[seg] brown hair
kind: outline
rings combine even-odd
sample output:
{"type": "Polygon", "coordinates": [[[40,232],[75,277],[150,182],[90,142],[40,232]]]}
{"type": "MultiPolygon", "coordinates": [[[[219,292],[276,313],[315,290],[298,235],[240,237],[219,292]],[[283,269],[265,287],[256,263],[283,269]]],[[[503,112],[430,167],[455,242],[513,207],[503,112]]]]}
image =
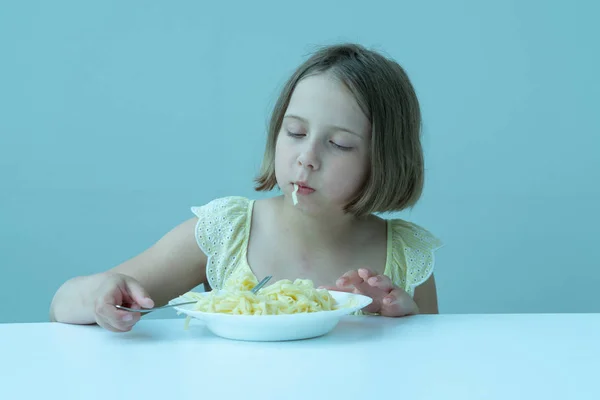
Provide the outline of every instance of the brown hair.
{"type": "Polygon", "coordinates": [[[371,123],[371,147],[370,168],[362,188],[346,206],[345,210],[358,216],[363,216],[375,212],[401,211],[414,205],[421,196],[424,180],[424,159],[420,140],[421,126],[421,114],[418,100],[413,87],[406,73],[398,63],[360,45],[354,44],[340,44],[321,48],[297,68],[285,84],[274,107],[269,126],[265,153],[255,189],[259,191],[271,191],[276,185],[274,162],[277,138],[293,91],[300,80],[308,76],[326,72],[331,73],[351,90],[361,108],[371,123]]]}

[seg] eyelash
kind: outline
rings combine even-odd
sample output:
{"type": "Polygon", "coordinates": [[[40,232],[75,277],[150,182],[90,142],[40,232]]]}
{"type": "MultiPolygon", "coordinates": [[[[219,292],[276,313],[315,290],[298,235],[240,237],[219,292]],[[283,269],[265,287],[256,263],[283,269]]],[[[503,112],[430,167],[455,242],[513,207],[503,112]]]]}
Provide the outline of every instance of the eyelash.
{"type": "MultiPolygon", "coordinates": [[[[340,150],[343,151],[348,151],[352,150],[352,147],[341,146],[331,141],[330,142],[335,148],[340,150]]],[[[288,136],[299,139],[300,138],[304,136],[304,134],[297,134],[289,132],[288,131],[288,136]]]]}

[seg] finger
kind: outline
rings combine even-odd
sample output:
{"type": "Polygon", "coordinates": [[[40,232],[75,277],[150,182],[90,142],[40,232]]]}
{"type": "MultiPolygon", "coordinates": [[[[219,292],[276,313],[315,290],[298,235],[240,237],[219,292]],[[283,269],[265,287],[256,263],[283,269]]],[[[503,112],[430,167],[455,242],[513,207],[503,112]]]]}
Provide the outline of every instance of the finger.
{"type": "Polygon", "coordinates": [[[131,329],[133,325],[133,316],[127,317],[123,316],[120,321],[112,317],[108,317],[100,313],[96,313],[96,321],[98,325],[110,331],[115,332],[125,332],[131,329]]]}
{"type": "Polygon", "coordinates": [[[387,276],[383,275],[378,275],[368,278],[367,283],[371,286],[379,289],[386,292],[391,292],[394,288],[395,287],[391,280],[387,276]]]}
{"type": "MultiPolygon", "coordinates": [[[[354,270],[346,273],[340,277],[336,283],[339,288],[345,290],[349,288],[354,288],[354,290],[348,290],[351,292],[363,294],[374,298],[377,297],[381,297],[381,290],[368,284],[360,275],[358,270],[354,270]]],[[[372,270],[364,269],[363,273],[372,274],[372,270]]]]}
{"type": "Polygon", "coordinates": [[[416,313],[417,307],[412,298],[404,291],[402,289],[396,288],[382,299],[381,315],[395,317],[408,315],[416,313]]]}
{"type": "Polygon", "coordinates": [[[350,286],[355,286],[365,281],[359,276],[359,275],[357,270],[353,270],[346,273],[335,282],[337,286],[342,288],[350,286]]]}
{"type": "Polygon", "coordinates": [[[377,273],[376,273],[370,269],[366,268],[362,268],[358,269],[358,271],[359,276],[365,281],[369,281],[367,280],[377,275],[377,273]]]}
{"type": "Polygon", "coordinates": [[[398,303],[400,303],[404,298],[405,297],[409,297],[407,293],[403,290],[399,288],[395,288],[388,294],[384,297],[383,296],[382,303],[385,305],[392,305],[398,303]]]}
{"type": "Polygon", "coordinates": [[[123,331],[130,330],[133,325],[138,322],[141,317],[140,313],[134,313],[123,310],[120,310],[115,307],[114,295],[108,294],[97,301],[95,311],[98,320],[102,321],[107,328],[111,327],[119,331],[123,331]]]}
{"type": "MultiPolygon", "coordinates": [[[[132,322],[133,320],[133,325],[138,322],[141,318],[142,317],[142,313],[136,312],[129,312],[133,317],[132,322]]],[[[134,309],[138,309],[142,308],[139,304],[135,303],[134,303],[129,307],[134,309]]]]}
{"type": "Polygon", "coordinates": [[[320,286],[319,289],[325,289],[329,291],[333,291],[344,292],[352,293],[354,290],[354,289],[350,287],[344,288],[336,286],[320,286]]]}
{"type": "Polygon", "coordinates": [[[115,332],[126,332],[130,331],[133,327],[135,325],[134,320],[128,321],[116,321],[118,322],[104,320],[105,325],[110,328],[112,328],[111,330],[115,332]]]}
{"type": "Polygon", "coordinates": [[[120,290],[116,289],[106,293],[101,297],[96,300],[95,305],[95,312],[97,316],[103,317],[106,319],[117,319],[116,314],[119,310],[114,306],[123,304],[124,300],[125,300],[123,295],[120,290]]]}
{"type": "Polygon", "coordinates": [[[388,294],[383,298],[381,302],[380,315],[388,317],[398,317],[402,316],[406,314],[400,305],[396,296],[391,294],[388,294]]]}
{"type": "Polygon", "coordinates": [[[111,325],[107,323],[104,319],[100,318],[97,318],[96,321],[97,325],[109,331],[114,332],[122,332],[122,331],[115,328],[111,325]]]}
{"type": "Polygon", "coordinates": [[[126,282],[126,289],[127,293],[131,296],[132,300],[144,308],[150,308],[154,307],[154,302],[146,291],[137,281],[129,278],[126,282]]]}
{"type": "Polygon", "coordinates": [[[109,304],[105,304],[100,306],[96,311],[97,317],[102,320],[107,324],[121,331],[128,330],[136,323],[138,322],[141,317],[140,313],[135,313],[127,311],[116,309],[113,305],[109,304]]]}
{"type": "Polygon", "coordinates": [[[122,329],[115,327],[110,323],[103,318],[98,318],[96,321],[98,325],[107,330],[114,332],[120,333],[128,331],[126,329],[122,329]]]}

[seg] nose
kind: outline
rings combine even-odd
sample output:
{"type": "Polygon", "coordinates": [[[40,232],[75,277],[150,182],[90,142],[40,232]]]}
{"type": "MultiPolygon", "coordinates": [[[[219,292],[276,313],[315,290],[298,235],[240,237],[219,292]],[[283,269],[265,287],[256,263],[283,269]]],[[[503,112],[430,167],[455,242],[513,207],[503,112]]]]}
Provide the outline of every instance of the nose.
{"type": "Polygon", "coordinates": [[[298,165],[305,168],[316,170],[320,167],[320,163],[315,149],[311,147],[307,147],[299,154],[298,159],[298,165]]]}

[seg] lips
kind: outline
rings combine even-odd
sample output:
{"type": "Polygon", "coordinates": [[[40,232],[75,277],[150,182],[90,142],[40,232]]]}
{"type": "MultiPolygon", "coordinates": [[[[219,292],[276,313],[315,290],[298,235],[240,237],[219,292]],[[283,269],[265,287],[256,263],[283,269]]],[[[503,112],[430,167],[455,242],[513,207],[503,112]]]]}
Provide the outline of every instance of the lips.
{"type": "Polygon", "coordinates": [[[294,183],[297,185],[298,185],[298,189],[297,193],[300,195],[307,195],[312,193],[316,190],[309,186],[308,186],[306,182],[302,181],[294,183]]]}
{"type": "Polygon", "coordinates": [[[296,185],[298,185],[299,189],[306,189],[314,191],[314,189],[312,187],[308,186],[306,182],[302,181],[298,181],[300,182],[296,182],[296,185]]]}

